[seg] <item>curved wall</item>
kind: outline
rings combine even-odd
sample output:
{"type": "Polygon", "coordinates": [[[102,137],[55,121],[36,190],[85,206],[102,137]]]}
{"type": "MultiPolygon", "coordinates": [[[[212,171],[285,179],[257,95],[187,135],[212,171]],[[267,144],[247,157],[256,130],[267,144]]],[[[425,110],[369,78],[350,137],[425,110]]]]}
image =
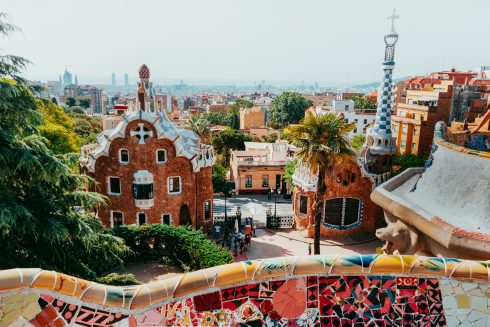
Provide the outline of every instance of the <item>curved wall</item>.
{"type": "Polygon", "coordinates": [[[362,256],[323,256],[287,257],[241,262],[194,272],[173,278],[143,285],[124,287],[105,286],[55,272],[36,269],[13,269],[0,272],[0,325],[5,326],[151,326],[173,325],[226,326],[237,324],[281,326],[302,325],[345,326],[373,325],[431,325],[436,326],[465,324],[486,326],[489,314],[490,284],[489,262],[467,261],[452,259],[386,255],[366,255],[362,256]]]}

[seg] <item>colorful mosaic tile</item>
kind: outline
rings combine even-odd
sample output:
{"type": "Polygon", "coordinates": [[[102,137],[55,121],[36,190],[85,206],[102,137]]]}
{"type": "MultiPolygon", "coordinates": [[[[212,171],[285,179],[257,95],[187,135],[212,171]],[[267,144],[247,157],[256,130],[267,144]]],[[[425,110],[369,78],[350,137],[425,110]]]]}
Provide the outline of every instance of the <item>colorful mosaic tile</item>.
{"type": "Polygon", "coordinates": [[[261,267],[252,260],[245,266],[233,266],[238,274],[247,273],[242,281],[225,276],[228,282],[210,285],[210,291],[177,293],[179,278],[147,285],[126,287],[107,287],[69,277],[71,293],[59,282],[60,276],[52,272],[27,271],[25,276],[22,269],[0,272],[0,326],[97,326],[130,327],[147,326],[390,326],[490,326],[490,284],[488,280],[488,262],[457,261],[455,265],[453,259],[421,258],[406,256],[387,256],[385,261],[382,256],[359,257],[352,256],[335,259],[325,257],[306,257],[282,276],[276,274],[282,269],[277,258],[268,267],[273,267],[274,277],[267,277],[270,272],[264,271],[256,280],[250,280],[254,267],[261,267]],[[404,262],[400,274],[386,275],[387,265],[404,262]],[[84,285],[86,292],[74,292],[78,285],[84,285]],[[460,280],[451,277],[457,267],[460,280]],[[303,275],[291,276],[293,271],[302,271],[303,275]],[[325,269],[333,269],[337,274],[329,275],[325,269]],[[342,275],[342,266],[347,272],[342,275]],[[180,293],[178,300],[173,297],[180,293]],[[100,296],[103,300],[96,303],[100,296]]]}

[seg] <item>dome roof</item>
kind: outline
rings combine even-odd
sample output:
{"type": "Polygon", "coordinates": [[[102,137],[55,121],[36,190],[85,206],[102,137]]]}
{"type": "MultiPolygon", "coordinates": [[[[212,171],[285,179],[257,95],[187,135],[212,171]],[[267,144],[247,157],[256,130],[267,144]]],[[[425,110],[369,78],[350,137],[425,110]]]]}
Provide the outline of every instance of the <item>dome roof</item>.
{"type": "Polygon", "coordinates": [[[139,77],[142,78],[149,78],[150,76],[150,71],[146,64],[143,64],[139,69],[139,77]]]}

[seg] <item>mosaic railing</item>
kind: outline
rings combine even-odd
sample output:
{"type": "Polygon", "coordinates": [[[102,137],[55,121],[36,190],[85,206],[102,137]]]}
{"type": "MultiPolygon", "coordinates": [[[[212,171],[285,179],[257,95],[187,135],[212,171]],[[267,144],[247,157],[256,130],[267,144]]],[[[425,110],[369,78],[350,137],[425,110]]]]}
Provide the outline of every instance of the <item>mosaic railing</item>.
{"type": "Polygon", "coordinates": [[[177,277],[137,286],[123,287],[106,286],[51,271],[36,269],[13,269],[0,272],[0,326],[179,326],[184,325],[207,326],[227,326],[241,324],[252,326],[314,326],[318,325],[331,326],[441,326],[446,325],[487,326],[489,313],[490,287],[490,262],[410,256],[382,255],[358,256],[321,256],[287,257],[241,262],[188,273],[177,277]]]}

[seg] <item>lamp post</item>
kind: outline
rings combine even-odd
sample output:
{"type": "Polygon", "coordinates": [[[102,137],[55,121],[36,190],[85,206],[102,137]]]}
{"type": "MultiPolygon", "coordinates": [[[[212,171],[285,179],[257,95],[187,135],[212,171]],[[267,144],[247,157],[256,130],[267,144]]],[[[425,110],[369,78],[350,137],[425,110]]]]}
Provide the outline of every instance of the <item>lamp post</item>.
{"type": "Polygon", "coordinates": [[[274,217],[277,218],[277,194],[278,192],[277,187],[274,192],[275,193],[274,196],[274,217]]]}

